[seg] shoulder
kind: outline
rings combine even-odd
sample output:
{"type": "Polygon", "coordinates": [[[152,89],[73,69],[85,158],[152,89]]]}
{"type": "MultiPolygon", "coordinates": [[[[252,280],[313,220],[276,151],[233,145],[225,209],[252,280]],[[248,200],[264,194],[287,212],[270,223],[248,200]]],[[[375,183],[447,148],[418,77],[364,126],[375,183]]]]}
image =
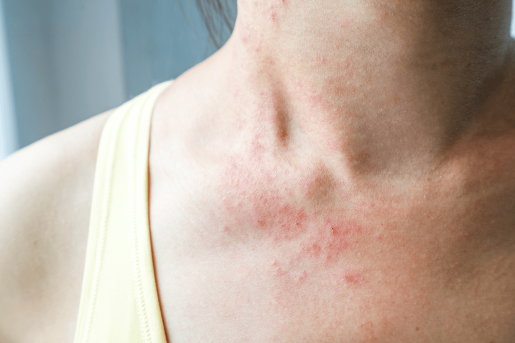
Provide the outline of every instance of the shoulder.
{"type": "MultiPolygon", "coordinates": [[[[103,127],[112,110],[45,138],[17,152],[0,162],[0,281],[0,341],[32,341],[36,332],[52,332],[63,324],[57,318],[68,316],[68,321],[75,321],[79,301],[88,229],[97,152],[103,127]]],[[[68,322],[72,334],[75,326],[68,322]]],[[[59,335],[51,340],[61,340],[59,335]]]]}

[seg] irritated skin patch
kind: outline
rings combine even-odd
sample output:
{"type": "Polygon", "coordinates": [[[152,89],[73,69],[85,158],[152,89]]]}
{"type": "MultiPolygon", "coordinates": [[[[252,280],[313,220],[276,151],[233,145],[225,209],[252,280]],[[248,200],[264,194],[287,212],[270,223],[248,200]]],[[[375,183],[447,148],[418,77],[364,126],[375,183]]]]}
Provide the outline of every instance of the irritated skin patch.
{"type": "Polygon", "coordinates": [[[236,160],[227,167],[220,181],[220,193],[224,195],[220,212],[226,223],[223,227],[222,233],[230,239],[248,241],[259,241],[266,250],[274,251],[279,257],[270,259],[267,269],[268,276],[281,282],[288,290],[309,281],[313,276],[313,270],[332,272],[334,283],[353,287],[362,285],[367,279],[360,273],[348,267],[345,261],[347,252],[355,252],[371,233],[356,220],[351,218],[344,209],[334,207],[334,202],[347,195],[322,168],[316,168],[311,172],[299,172],[292,164],[280,167],[266,161],[264,146],[259,152],[254,151],[239,161],[236,160]],[[259,158],[254,154],[262,154],[259,158]]]}

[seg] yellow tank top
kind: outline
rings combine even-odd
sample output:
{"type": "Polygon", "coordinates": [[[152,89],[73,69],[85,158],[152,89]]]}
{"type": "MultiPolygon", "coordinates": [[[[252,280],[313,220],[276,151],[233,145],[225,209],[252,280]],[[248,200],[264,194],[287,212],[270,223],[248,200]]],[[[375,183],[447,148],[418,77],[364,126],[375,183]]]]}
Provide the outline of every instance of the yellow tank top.
{"type": "Polygon", "coordinates": [[[154,273],[149,227],[148,206],[148,158],[151,115],[157,98],[172,81],[158,85],[116,109],[106,123],[102,133],[98,152],[84,276],[77,325],[74,342],[79,343],[151,343],[166,343],[154,273]]]}

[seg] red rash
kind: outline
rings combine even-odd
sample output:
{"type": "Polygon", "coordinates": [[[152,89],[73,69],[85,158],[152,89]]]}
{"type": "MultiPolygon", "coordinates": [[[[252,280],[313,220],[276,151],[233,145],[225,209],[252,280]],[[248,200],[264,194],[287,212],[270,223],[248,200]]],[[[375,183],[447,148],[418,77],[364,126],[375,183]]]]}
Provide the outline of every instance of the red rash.
{"type": "Polygon", "coordinates": [[[359,272],[352,270],[344,270],[344,271],[336,273],[333,274],[333,278],[339,282],[341,283],[355,285],[361,285],[365,280],[365,278],[359,272]]]}
{"type": "Polygon", "coordinates": [[[276,20],[277,22],[277,14],[274,8],[272,6],[270,9],[270,17],[271,21],[275,22],[276,20]]]}
{"type": "MultiPolygon", "coordinates": [[[[307,209],[295,204],[288,194],[280,194],[285,187],[277,184],[278,180],[272,172],[266,172],[257,164],[254,169],[241,165],[234,164],[228,169],[224,179],[223,192],[228,194],[223,201],[223,218],[228,218],[229,226],[222,231],[228,234],[236,232],[247,233],[249,237],[259,237],[266,240],[273,248],[288,247],[287,251],[292,252],[291,263],[296,263],[306,259],[311,260],[324,267],[330,267],[336,265],[344,252],[358,244],[365,231],[359,224],[338,211],[307,209]]],[[[298,188],[309,188],[310,181],[305,181],[307,186],[298,185],[298,188]]],[[[277,170],[278,175],[285,175],[284,171],[277,170]]],[[[342,278],[352,283],[352,277],[342,278]]]]}
{"type": "MultiPolygon", "coordinates": [[[[240,244],[257,243],[271,254],[266,266],[266,273],[286,284],[298,284],[315,277],[315,270],[340,271],[333,279],[336,284],[361,285],[366,279],[357,273],[346,271],[342,273],[341,268],[347,270],[346,257],[356,251],[360,244],[368,238],[370,232],[348,215],[357,213],[358,208],[368,208],[369,204],[354,205],[346,208],[335,208],[336,201],[342,205],[342,199],[350,199],[350,195],[345,184],[336,180],[326,169],[312,166],[307,170],[293,161],[279,155],[288,154],[287,149],[281,150],[282,132],[271,133],[266,123],[272,122],[274,128],[287,126],[281,117],[274,116],[273,106],[281,101],[262,95],[263,101],[257,105],[261,115],[261,121],[248,131],[242,131],[242,141],[238,143],[238,148],[229,156],[219,180],[219,187],[216,191],[222,199],[221,207],[218,212],[222,222],[220,233],[225,236],[224,242],[236,241],[240,244]],[[278,259],[275,265],[271,264],[274,258],[278,259]]],[[[297,87],[307,95],[313,95],[307,99],[324,103],[323,97],[310,94],[303,89],[303,82],[299,79],[296,83],[297,87]]]]}
{"type": "Polygon", "coordinates": [[[308,233],[307,238],[304,242],[301,243],[301,254],[304,256],[309,256],[324,262],[324,266],[329,266],[337,263],[339,256],[354,243],[356,243],[356,239],[364,230],[354,222],[349,220],[345,220],[338,222],[333,222],[329,219],[327,219],[324,225],[318,226],[308,233]]]}
{"type": "MultiPolygon", "coordinates": [[[[279,6],[286,6],[287,4],[287,0],[277,0],[277,4],[272,3],[268,8],[269,15],[269,19],[273,22],[277,22],[278,20],[278,16],[276,8],[276,7],[278,3],[279,6]]],[[[254,3],[255,7],[257,5],[255,1],[254,3]]]]}

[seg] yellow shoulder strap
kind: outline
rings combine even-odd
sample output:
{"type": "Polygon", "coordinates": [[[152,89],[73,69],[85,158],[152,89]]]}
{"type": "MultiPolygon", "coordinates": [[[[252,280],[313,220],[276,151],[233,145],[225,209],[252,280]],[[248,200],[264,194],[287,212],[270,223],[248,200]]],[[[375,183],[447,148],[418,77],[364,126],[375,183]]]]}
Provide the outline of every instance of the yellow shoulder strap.
{"type": "Polygon", "coordinates": [[[148,209],[148,158],[151,115],[157,98],[172,81],[169,81],[156,86],[118,108],[107,121],[102,133],[97,160],[85,269],[77,325],[74,342],[79,343],[166,343],[155,279],[149,230],[148,209]]]}

